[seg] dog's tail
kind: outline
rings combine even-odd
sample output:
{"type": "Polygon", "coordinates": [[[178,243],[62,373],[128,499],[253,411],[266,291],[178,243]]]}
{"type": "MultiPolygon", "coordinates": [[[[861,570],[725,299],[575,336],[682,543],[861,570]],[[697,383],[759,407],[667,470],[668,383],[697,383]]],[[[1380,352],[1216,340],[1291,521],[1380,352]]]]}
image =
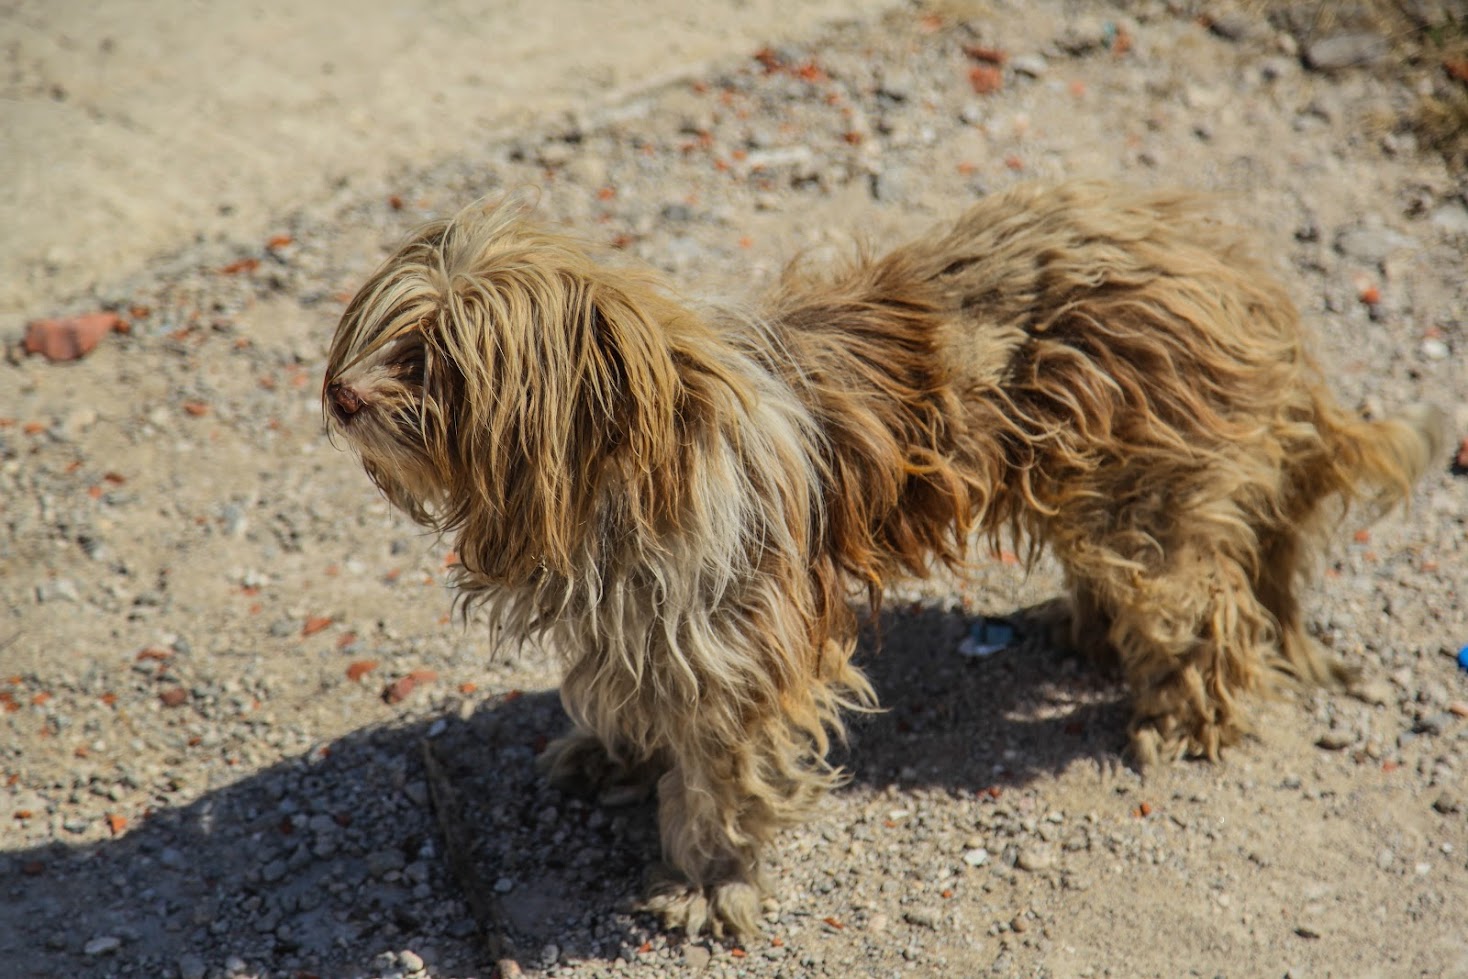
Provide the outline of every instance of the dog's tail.
{"type": "Polygon", "coordinates": [[[1373,517],[1378,516],[1409,495],[1413,484],[1439,457],[1446,443],[1446,419],[1442,410],[1433,404],[1417,404],[1409,407],[1396,417],[1376,421],[1342,419],[1328,440],[1335,454],[1337,470],[1346,476],[1354,492],[1367,503],[1373,517]]]}

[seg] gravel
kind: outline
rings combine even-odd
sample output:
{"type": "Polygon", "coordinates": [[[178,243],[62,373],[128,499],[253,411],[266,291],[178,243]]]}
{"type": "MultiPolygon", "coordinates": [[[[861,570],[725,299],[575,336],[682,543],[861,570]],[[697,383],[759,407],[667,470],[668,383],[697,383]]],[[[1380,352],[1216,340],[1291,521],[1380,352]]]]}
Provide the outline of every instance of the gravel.
{"type": "Polygon", "coordinates": [[[474,158],[429,162],[383,186],[355,186],[285,216],[270,243],[203,241],[157,261],[152,272],[37,315],[115,311],[128,325],[72,365],[13,356],[0,429],[0,960],[13,975],[257,977],[538,975],[761,976],[1272,974],[1348,974],[1368,960],[1387,974],[1444,974],[1463,959],[1468,831],[1459,788],[1468,757],[1468,676],[1453,659],[1468,637],[1468,483],[1443,468],[1425,479],[1409,515],[1342,529],[1307,604],[1310,632],[1363,674],[1349,691],[1313,691],[1255,706],[1260,735],[1215,765],[1182,764],[1141,778],[1121,754],[1127,712],[1118,678],[1025,641],[981,658],[957,654],[978,621],[1003,620],[1054,595],[1060,580],[1048,564],[1022,578],[1007,561],[980,560],[971,577],[897,588],[864,656],[888,711],[855,719],[842,755],[852,782],[772,848],[766,932],[741,943],[665,935],[634,908],[645,867],[657,857],[654,801],[610,807],[550,789],[535,772],[534,755],[565,726],[546,653],[512,646],[487,655],[484,623],[451,624],[447,548],[391,513],[350,458],[322,440],[316,395],[328,336],[345,297],[408,228],[480,196],[535,186],[544,215],[706,293],[738,295],[771,282],[794,252],[823,256],[917,231],[979,195],[1022,179],[1088,176],[1216,190],[1278,268],[1314,332],[1323,369],[1345,402],[1382,413],[1421,399],[1443,403],[1460,439],[1468,430],[1461,285],[1465,175],[1360,123],[1409,103],[1421,76],[1369,68],[1387,57],[1374,41],[1327,38],[1296,53],[1292,36],[1224,9],[1041,0],[968,21],[911,8],[711,67],[705,74],[487,143],[474,158]],[[999,89],[980,93],[969,70],[1002,60],[999,89]],[[467,851],[449,842],[455,822],[469,829],[467,851]]]}

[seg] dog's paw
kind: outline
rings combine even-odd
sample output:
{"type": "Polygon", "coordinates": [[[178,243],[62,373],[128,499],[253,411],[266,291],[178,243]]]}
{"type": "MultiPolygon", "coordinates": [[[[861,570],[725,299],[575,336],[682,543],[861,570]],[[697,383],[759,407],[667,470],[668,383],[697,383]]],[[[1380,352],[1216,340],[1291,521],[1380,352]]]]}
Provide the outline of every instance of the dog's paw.
{"type": "Polygon", "coordinates": [[[583,731],[577,731],[551,742],[536,761],[553,785],[565,791],[595,796],[600,804],[608,806],[631,805],[644,801],[652,794],[659,772],[652,762],[630,765],[613,758],[598,738],[583,731]]]}
{"type": "Polygon", "coordinates": [[[716,938],[751,935],[758,931],[761,908],[761,891],[755,884],[741,880],[730,880],[698,887],[667,870],[662,870],[655,874],[642,908],[658,917],[666,929],[683,931],[690,936],[695,936],[706,930],[716,938]]]}
{"type": "Polygon", "coordinates": [[[1205,719],[1192,714],[1180,719],[1175,714],[1133,719],[1129,729],[1131,757],[1143,769],[1188,758],[1204,758],[1211,762],[1220,761],[1223,748],[1237,744],[1247,733],[1239,724],[1205,719]]]}
{"type": "Polygon", "coordinates": [[[1178,761],[1185,754],[1186,740],[1167,730],[1155,722],[1134,722],[1129,733],[1129,743],[1130,755],[1140,769],[1148,769],[1163,763],[1178,761]]]}

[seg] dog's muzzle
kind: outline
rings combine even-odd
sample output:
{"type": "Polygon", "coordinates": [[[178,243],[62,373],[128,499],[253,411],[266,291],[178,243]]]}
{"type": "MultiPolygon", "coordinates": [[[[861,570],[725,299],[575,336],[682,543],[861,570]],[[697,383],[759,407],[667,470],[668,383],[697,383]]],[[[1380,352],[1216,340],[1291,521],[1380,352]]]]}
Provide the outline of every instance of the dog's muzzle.
{"type": "Polygon", "coordinates": [[[336,382],[328,383],[326,391],[326,397],[333,415],[342,423],[346,423],[362,408],[364,403],[361,397],[352,387],[336,382]]]}

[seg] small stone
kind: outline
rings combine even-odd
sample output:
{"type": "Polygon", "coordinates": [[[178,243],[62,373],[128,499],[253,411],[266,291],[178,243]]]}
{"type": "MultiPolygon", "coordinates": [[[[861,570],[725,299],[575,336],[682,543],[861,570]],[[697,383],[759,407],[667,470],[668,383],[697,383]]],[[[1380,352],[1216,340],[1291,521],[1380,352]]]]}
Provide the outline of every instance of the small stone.
{"type": "Polygon", "coordinates": [[[567,163],[566,171],[569,178],[577,183],[591,187],[598,188],[606,184],[608,172],[605,162],[598,156],[594,154],[584,154],[567,163]]]}
{"type": "Polygon", "coordinates": [[[1423,340],[1420,348],[1422,353],[1427,359],[1436,361],[1446,359],[1450,353],[1450,349],[1444,341],[1435,337],[1430,337],[1423,340]]]}
{"type": "Polygon", "coordinates": [[[1365,33],[1346,33],[1332,36],[1308,43],[1303,50],[1303,59],[1306,66],[1315,71],[1326,72],[1373,65],[1387,56],[1388,48],[1386,40],[1378,35],[1365,33]]]}
{"type": "Polygon", "coordinates": [[[978,847],[964,851],[963,857],[964,863],[971,867],[979,867],[984,865],[989,862],[990,855],[986,848],[978,847]]]}
{"type": "Polygon", "coordinates": [[[403,854],[399,850],[393,849],[375,851],[368,855],[367,860],[368,869],[374,877],[381,877],[390,872],[402,870],[406,862],[403,854]]]}
{"type": "Polygon", "coordinates": [[[508,894],[514,889],[515,885],[514,881],[507,877],[498,878],[493,886],[495,892],[501,894],[508,894]]]}
{"type": "Polygon", "coordinates": [[[1459,812],[1461,808],[1461,802],[1457,796],[1449,792],[1442,792],[1433,803],[1433,808],[1438,812],[1444,814],[1453,814],[1459,812]]]}
{"type": "Polygon", "coordinates": [[[693,972],[703,971],[709,964],[713,955],[706,946],[699,944],[691,944],[684,948],[683,959],[683,964],[686,970],[693,972]]]}
{"type": "Polygon", "coordinates": [[[1108,37],[1107,25],[1097,18],[1091,17],[1081,17],[1072,22],[1056,40],[1057,46],[1068,54],[1079,56],[1104,47],[1107,43],[1108,37]]]}
{"type": "Polygon", "coordinates": [[[94,313],[62,319],[44,319],[30,322],[23,344],[26,354],[40,353],[50,361],[66,361],[81,358],[95,349],[105,335],[118,328],[122,321],[116,313],[94,313]]]}
{"type": "Polygon", "coordinates": [[[180,957],[176,963],[179,979],[204,979],[207,973],[207,966],[203,959],[194,953],[186,953],[180,957]]]}
{"type": "Polygon", "coordinates": [[[1454,716],[1451,712],[1441,711],[1419,718],[1414,727],[1415,732],[1434,736],[1441,735],[1454,720],[1454,716]]]}
{"type": "Polygon", "coordinates": [[[1395,862],[1395,855],[1391,849],[1383,848],[1378,853],[1376,859],[1376,864],[1380,870],[1387,870],[1392,867],[1395,862]]]}
{"type": "Polygon", "coordinates": [[[931,908],[914,908],[904,912],[904,920],[913,925],[936,930],[939,922],[939,914],[931,908]]]}
{"type": "Polygon", "coordinates": [[[118,950],[122,943],[121,939],[115,936],[98,936],[88,941],[85,945],[83,950],[85,955],[93,957],[110,954],[118,950]]]}
{"type": "Polygon", "coordinates": [[[1381,706],[1391,703],[1394,698],[1393,687],[1385,681],[1363,681],[1352,685],[1348,692],[1354,698],[1370,705],[1381,706]]]}
{"type": "Polygon", "coordinates": [[[1334,247],[1338,253],[1364,263],[1378,265],[1393,252],[1411,245],[1411,239],[1390,229],[1365,226],[1356,226],[1341,230],[1335,238],[1334,247]]]}
{"type": "Polygon", "coordinates": [[[1468,209],[1461,204],[1449,203],[1441,206],[1434,211],[1430,218],[1431,223],[1442,231],[1452,235],[1468,235],[1468,209]]]}
{"type": "Polygon", "coordinates": [[[264,881],[272,883],[280,881],[286,875],[287,869],[287,865],[285,861],[281,859],[276,859],[266,864],[261,870],[261,877],[264,881]]]}
{"type": "Polygon", "coordinates": [[[1245,39],[1251,32],[1254,23],[1250,18],[1238,13],[1225,12],[1208,16],[1207,27],[1211,33],[1225,40],[1236,42],[1245,39]]]}
{"type": "Polygon", "coordinates": [[[1010,63],[1012,70],[1017,74],[1035,78],[1043,77],[1048,70],[1048,63],[1044,57],[1038,54],[1022,54],[1013,58],[1010,63]]]}
{"type": "Polygon", "coordinates": [[[543,166],[549,168],[555,168],[563,166],[571,160],[574,155],[573,148],[565,142],[555,141],[541,146],[537,152],[538,162],[543,166]]]}
{"type": "Polygon", "coordinates": [[[871,193],[874,199],[887,203],[902,202],[909,194],[909,182],[904,171],[891,168],[885,168],[880,172],[873,175],[871,179],[871,193]]]}
{"type": "Polygon", "coordinates": [[[248,519],[243,508],[236,504],[230,503],[221,508],[221,519],[225,535],[232,538],[239,538],[243,536],[248,527],[248,519]]]}
{"type": "Polygon", "coordinates": [[[914,93],[915,81],[911,73],[900,69],[892,70],[884,70],[882,79],[877,90],[878,94],[886,97],[895,101],[908,101],[914,93]]]}
{"type": "Polygon", "coordinates": [[[96,423],[99,417],[98,413],[95,409],[87,408],[78,408],[69,413],[62,422],[60,427],[62,435],[69,439],[75,439],[84,433],[96,423]]]}
{"type": "Polygon", "coordinates": [[[1348,731],[1340,729],[1332,729],[1325,732],[1316,739],[1316,746],[1328,750],[1341,750],[1354,743],[1354,736],[1348,731]]]}
{"type": "Polygon", "coordinates": [[[1016,859],[1016,865],[1022,870],[1033,872],[1044,870],[1053,867],[1055,863],[1055,854],[1050,848],[1042,846],[1027,846],[1020,849],[1016,859]]]}
{"type": "Polygon", "coordinates": [[[37,600],[42,603],[59,601],[76,602],[80,601],[80,594],[74,582],[66,578],[60,578],[43,582],[37,586],[36,592],[37,600]]]}

